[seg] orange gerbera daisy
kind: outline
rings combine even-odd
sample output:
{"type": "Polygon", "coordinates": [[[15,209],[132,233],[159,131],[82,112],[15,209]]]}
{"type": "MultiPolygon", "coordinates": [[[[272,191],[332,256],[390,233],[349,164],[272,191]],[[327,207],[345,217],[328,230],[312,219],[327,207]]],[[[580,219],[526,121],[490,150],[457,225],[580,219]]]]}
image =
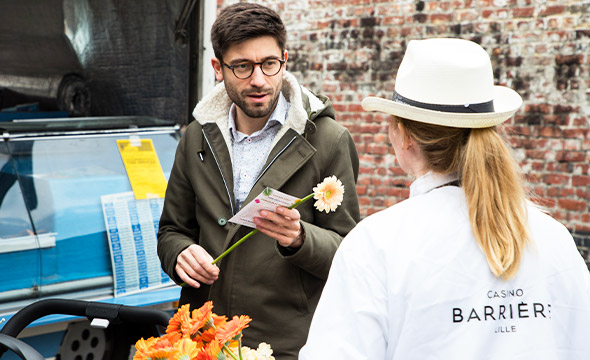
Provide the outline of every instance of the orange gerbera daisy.
{"type": "Polygon", "coordinates": [[[151,350],[152,346],[156,344],[159,340],[160,339],[153,337],[151,337],[146,340],[142,338],[136,342],[135,346],[136,350],[136,351],[133,358],[135,360],[147,360],[150,358],[146,355],[151,352],[151,350]]]}
{"type": "Polygon", "coordinates": [[[209,328],[201,333],[200,338],[201,341],[205,344],[212,342],[215,338],[216,333],[216,329],[214,328],[209,328]]]}
{"type": "Polygon", "coordinates": [[[197,332],[208,325],[211,319],[212,312],[213,306],[212,301],[206,301],[200,308],[193,311],[192,314],[192,321],[190,329],[188,330],[188,334],[194,338],[197,334],[197,332]]]}
{"type": "Polygon", "coordinates": [[[189,338],[183,338],[174,344],[177,351],[174,355],[174,360],[191,360],[196,358],[198,354],[199,349],[197,348],[197,344],[189,338]]]}
{"type": "Polygon", "coordinates": [[[314,204],[317,210],[326,212],[335,211],[336,209],[343,201],[344,187],[340,180],[336,178],[336,176],[325,177],[322,183],[313,188],[314,195],[314,199],[317,200],[314,204]]]}
{"type": "Polygon", "coordinates": [[[152,346],[146,354],[146,356],[152,360],[167,360],[177,352],[177,350],[169,340],[164,338],[159,338],[157,342],[152,346]]]}
{"type": "Polygon", "coordinates": [[[227,317],[222,315],[223,316],[220,316],[214,313],[212,313],[212,319],[214,327],[219,327],[223,325],[227,322],[227,317]]]}
{"type": "Polygon", "coordinates": [[[171,343],[175,343],[177,341],[183,336],[183,332],[186,331],[188,332],[187,326],[190,326],[191,322],[190,313],[190,304],[186,304],[181,306],[177,312],[173,316],[169,321],[166,331],[170,338],[171,343]]]}
{"type": "Polygon", "coordinates": [[[215,341],[214,341],[210,343],[205,347],[199,350],[195,360],[218,360],[218,355],[220,354],[222,346],[220,346],[219,342],[215,341]]]}
{"type": "Polygon", "coordinates": [[[207,326],[201,329],[200,340],[204,343],[208,343],[212,341],[215,337],[216,332],[218,328],[222,327],[226,324],[227,320],[227,316],[219,316],[212,312],[211,318],[207,326]],[[208,325],[212,322],[212,326],[208,325]]]}
{"type": "Polygon", "coordinates": [[[216,338],[221,344],[225,344],[233,340],[238,340],[241,336],[242,330],[248,327],[248,324],[251,320],[250,316],[242,315],[240,316],[235,316],[223,326],[217,329],[216,338]]]}

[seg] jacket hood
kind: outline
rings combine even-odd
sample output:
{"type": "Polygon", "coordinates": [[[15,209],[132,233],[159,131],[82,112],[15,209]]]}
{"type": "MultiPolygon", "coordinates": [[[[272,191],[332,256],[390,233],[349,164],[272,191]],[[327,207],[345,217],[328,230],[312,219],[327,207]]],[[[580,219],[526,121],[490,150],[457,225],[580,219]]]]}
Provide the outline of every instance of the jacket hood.
{"type": "MultiPolygon", "coordinates": [[[[300,86],[294,76],[286,71],[283,78],[282,91],[287,101],[291,104],[285,124],[275,138],[275,143],[279,140],[286,131],[291,128],[301,135],[304,132],[308,119],[312,121],[320,115],[329,116],[334,118],[334,112],[330,101],[326,96],[316,95],[304,87],[300,86]]],[[[213,90],[206,95],[202,99],[196,106],[192,114],[196,121],[202,125],[209,123],[216,123],[223,135],[229,149],[231,149],[231,140],[228,124],[228,114],[232,101],[229,97],[226,91],[224,81],[215,86],[213,90]]]]}

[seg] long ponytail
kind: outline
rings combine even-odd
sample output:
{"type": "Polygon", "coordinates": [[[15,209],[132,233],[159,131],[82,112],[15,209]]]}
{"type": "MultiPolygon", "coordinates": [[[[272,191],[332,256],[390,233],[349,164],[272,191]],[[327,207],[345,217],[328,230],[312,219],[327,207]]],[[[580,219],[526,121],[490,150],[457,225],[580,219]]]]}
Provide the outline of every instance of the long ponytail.
{"type": "Polygon", "coordinates": [[[461,169],[462,186],[465,192],[471,225],[476,241],[484,253],[493,274],[504,279],[509,279],[515,276],[519,268],[523,250],[529,239],[526,206],[525,202],[526,198],[518,166],[507,146],[494,128],[485,128],[481,129],[472,129],[462,154],[461,169]]]}

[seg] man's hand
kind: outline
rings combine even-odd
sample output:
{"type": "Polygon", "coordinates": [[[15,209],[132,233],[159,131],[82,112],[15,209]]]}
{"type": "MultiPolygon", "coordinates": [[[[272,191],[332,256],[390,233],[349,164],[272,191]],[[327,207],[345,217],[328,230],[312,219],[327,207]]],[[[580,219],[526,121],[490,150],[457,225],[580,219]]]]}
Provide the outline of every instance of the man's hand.
{"type": "Polygon", "coordinates": [[[287,209],[289,208],[278,206],[275,212],[264,210],[260,211],[260,217],[254,217],[254,223],[256,224],[259,231],[277,240],[280,245],[284,247],[299,248],[303,243],[303,236],[300,221],[300,214],[297,209],[287,209]]]}
{"type": "Polygon", "coordinates": [[[204,283],[210,285],[218,278],[219,272],[219,268],[215,265],[211,264],[214,259],[199,245],[193,244],[195,245],[191,245],[180,253],[177,258],[177,263],[175,268],[176,272],[179,276],[186,284],[196,288],[201,287],[200,283],[204,283]]]}

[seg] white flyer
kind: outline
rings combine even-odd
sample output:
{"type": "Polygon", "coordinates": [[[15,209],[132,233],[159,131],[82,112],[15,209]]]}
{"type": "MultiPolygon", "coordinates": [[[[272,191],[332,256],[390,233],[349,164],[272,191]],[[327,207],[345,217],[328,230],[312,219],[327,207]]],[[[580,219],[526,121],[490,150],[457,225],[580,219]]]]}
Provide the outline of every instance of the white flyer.
{"type": "Polygon", "coordinates": [[[157,253],[157,232],[164,199],[158,198],[136,200],[133,192],[127,192],[100,196],[101,200],[110,250],[113,270],[115,297],[134,293],[168,285],[172,283],[170,278],[162,270],[157,253]]]}
{"type": "Polygon", "coordinates": [[[235,215],[229,219],[230,222],[254,228],[257,228],[253,221],[254,217],[260,217],[260,211],[263,210],[275,211],[278,206],[288,207],[294,204],[299,198],[295,197],[267,187],[253,200],[246,205],[235,215]]]}

